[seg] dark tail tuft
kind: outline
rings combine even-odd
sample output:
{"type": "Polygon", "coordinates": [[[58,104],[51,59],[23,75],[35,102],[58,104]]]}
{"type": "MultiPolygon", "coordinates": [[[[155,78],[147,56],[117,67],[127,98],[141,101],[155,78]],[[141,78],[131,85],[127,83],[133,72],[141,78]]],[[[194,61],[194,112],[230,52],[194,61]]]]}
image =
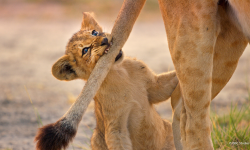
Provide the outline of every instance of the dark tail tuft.
{"type": "Polygon", "coordinates": [[[38,129],[38,131],[34,141],[37,142],[36,147],[37,150],[60,150],[63,148],[65,149],[71,141],[72,141],[76,134],[76,129],[73,128],[73,126],[66,122],[62,122],[65,120],[60,120],[55,123],[51,124],[49,124],[38,129]]]}

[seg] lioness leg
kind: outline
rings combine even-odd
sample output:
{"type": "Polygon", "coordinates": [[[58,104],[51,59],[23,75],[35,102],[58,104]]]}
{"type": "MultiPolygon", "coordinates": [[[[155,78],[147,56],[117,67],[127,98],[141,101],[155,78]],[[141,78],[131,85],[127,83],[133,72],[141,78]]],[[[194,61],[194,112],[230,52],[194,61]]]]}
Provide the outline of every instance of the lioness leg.
{"type": "MultiPolygon", "coordinates": [[[[237,28],[232,21],[229,14],[228,9],[224,6],[219,6],[218,11],[220,18],[220,28],[221,30],[218,36],[215,47],[214,53],[213,64],[212,87],[212,99],[218,94],[227,83],[233,74],[237,66],[238,61],[244,50],[247,45],[247,40],[242,31],[237,28]]],[[[175,141],[175,145],[177,149],[181,149],[181,145],[180,140],[181,140],[180,133],[180,116],[182,105],[182,99],[179,86],[177,86],[171,97],[171,102],[174,114],[173,117],[173,126],[172,126],[174,134],[175,141]]]]}
{"type": "Polygon", "coordinates": [[[108,150],[104,137],[105,136],[101,134],[103,133],[98,132],[95,128],[95,130],[92,136],[91,140],[91,144],[92,150],[108,150]]]}
{"type": "Polygon", "coordinates": [[[185,1],[179,0],[159,0],[160,6],[162,13],[168,38],[170,52],[173,60],[184,100],[184,105],[180,120],[181,122],[181,137],[184,150],[185,149],[213,149],[211,138],[211,131],[209,113],[209,107],[211,98],[212,78],[213,54],[217,36],[218,34],[218,29],[216,21],[217,15],[217,1],[213,0],[209,1],[203,0],[198,1],[194,0],[185,1]]]}

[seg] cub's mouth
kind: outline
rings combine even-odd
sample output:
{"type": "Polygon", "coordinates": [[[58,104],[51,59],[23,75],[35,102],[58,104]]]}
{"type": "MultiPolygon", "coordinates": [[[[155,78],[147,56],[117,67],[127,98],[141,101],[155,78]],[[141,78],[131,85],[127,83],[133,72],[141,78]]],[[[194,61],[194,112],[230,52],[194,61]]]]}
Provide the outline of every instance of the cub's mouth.
{"type": "MultiPolygon", "coordinates": [[[[118,55],[116,56],[115,61],[115,62],[119,60],[123,55],[123,51],[121,50],[120,50],[118,55]]],[[[112,42],[108,43],[107,47],[104,51],[105,54],[107,54],[110,49],[111,45],[112,47],[112,42]]]]}
{"type": "Polygon", "coordinates": [[[108,43],[107,47],[104,52],[104,53],[108,53],[109,50],[112,45],[112,42],[111,42],[109,43],[108,43]]]}

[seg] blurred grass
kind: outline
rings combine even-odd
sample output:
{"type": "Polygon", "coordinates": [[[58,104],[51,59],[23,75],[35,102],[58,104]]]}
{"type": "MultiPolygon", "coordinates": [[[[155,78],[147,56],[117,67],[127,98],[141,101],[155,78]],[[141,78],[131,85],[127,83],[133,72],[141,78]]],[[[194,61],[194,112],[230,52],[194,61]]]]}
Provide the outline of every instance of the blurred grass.
{"type": "Polygon", "coordinates": [[[211,112],[211,118],[213,126],[212,137],[213,144],[215,149],[224,150],[228,149],[235,150],[250,150],[250,91],[248,92],[249,96],[246,101],[244,105],[240,108],[239,109],[237,104],[233,106],[233,103],[231,106],[230,113],[223,116],[219,116],[213,112],[211,112]]]}

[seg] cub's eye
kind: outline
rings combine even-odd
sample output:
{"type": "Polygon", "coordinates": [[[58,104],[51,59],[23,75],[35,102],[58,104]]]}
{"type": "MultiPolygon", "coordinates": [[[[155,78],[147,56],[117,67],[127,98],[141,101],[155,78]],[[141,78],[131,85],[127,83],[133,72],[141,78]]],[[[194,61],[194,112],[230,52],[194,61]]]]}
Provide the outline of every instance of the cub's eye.
{"type": "Polygon", "coordinates": [[[86,47],[82,49],[82,56],[88,52],[89,48],[90,47],[86,47]]]}
{"type": "Polygon", "coordinates": [[[97,36],[98,34],[98,32],[94,30],[93,29],[92,34],[93,36],[97,36]]]}

